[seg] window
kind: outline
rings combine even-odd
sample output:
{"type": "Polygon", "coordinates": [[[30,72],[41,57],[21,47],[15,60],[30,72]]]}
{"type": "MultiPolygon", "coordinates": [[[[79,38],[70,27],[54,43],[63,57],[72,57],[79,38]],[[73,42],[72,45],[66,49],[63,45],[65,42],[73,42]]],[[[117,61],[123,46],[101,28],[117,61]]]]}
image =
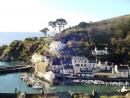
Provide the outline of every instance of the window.
{"type": "Polygon", "coordinates": [[[77,64],[74,66],[78,66],[77,67],[81,65],[77,64]]]}
{"type": "Polygon", "coordinates": [[[75,62],[76,64],[76,59],[75,62]]]}
{"type": "Polygon", "coordinates": [[[95,67],[94,63],[93,65],[93,69],[95,67]]]}
{"type": "Polygon", "coordinates": [[[83,63],[83,61],[80,62],[83,63]]]}
{"type": "Polygon", "coordinates": [[[86,64],[83,65],[86,67],[86,64]]]}
{"type": "Polygon", "coordinates": [[[82,69],[83,68],[80,68],[80,72],[82,69]]]}

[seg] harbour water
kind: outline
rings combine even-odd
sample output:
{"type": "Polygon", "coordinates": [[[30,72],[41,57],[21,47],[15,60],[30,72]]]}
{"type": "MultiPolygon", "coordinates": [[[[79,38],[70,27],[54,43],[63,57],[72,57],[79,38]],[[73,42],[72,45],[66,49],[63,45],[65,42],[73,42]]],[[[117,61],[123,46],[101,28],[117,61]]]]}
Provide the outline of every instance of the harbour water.
{"type": "MultiPolygon", "coordinates": [[[[12,73],[8,74],[0,74],[0,93],[14,93],[16,88],[18,92],[19,91],[30,93],[37,93],[41,91],[38,89],[34,89],[32,88],[27,86],[25,82],[21,80],[20,76],[19,78],[19,73],[12,73]]],[[[16,64],[16,62],[0,62],[0,66],[6,66],[4,65],[9,66],[15,66],[16,64]]]]}
{"type": "MultiPolygon", "coordinates": [[[[50,84],[44,83],[44,85],[43,89],[38,89],[34,88],[28,87],[24,81],[19,77],[19,73],[12,73],[10,74],[1,74],[0,77],[0,93],[11,93],[15,92],[16,87],[18,91],[20,91],[28,93],[40,93],[41,91],[42,90],[45,92],[68,92],[66,91],[73,92],[82,92],[88,94],[90,94],[92,91],[94,89],[99,92],[113,92],[111,91],[115,92],[119,89],[123,87],[116,86],[112,86],[100,85],[92,85],[94,84],[89,85],[84,83],[82,84],[80,84],[76,85],[78,84],[69,85],[65,84],[53,86],[48,85],[50,84]]],[[[15,62],[0,62],[0,66],[8,65],[9,66],[15,66],[15,62]]]]}

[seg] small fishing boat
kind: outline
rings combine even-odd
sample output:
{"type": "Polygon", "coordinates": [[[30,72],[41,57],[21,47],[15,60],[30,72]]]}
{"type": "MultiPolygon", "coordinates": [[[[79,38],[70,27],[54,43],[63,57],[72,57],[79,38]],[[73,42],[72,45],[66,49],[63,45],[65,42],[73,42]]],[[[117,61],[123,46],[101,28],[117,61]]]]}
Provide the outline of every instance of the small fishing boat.
{"type": "Polygon", "coordinates": [[[38,82],[36,83],[31,87],[34,88],[41,89],[43,86],[41,83],[38,82]]]}

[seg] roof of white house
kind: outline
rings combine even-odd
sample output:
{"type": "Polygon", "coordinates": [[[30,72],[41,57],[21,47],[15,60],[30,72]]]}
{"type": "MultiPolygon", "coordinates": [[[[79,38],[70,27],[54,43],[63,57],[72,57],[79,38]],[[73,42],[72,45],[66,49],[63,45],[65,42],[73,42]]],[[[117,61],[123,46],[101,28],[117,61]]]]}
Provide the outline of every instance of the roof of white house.
{"type": "Polygon", "coordinates": [[[65,47],[65,44],[60,42],[61,41],[52,41],[50,44],[50,49],[54,50],[52,49],[54,48],[56,50],[60,50],[65,47]]]}
{"type": "Polygon", "coordinates": [[[62,45],[64,44],[59,41],[53,41],[49,44],[52,45],[62,45]]]}
{"type": "Polygon", "coordinates": [[[43,56],[37,53],[34,53],[32,56],[31,62],[32,60],[32,62],[43,61],[44,57],[43,59],[43,56]]]}

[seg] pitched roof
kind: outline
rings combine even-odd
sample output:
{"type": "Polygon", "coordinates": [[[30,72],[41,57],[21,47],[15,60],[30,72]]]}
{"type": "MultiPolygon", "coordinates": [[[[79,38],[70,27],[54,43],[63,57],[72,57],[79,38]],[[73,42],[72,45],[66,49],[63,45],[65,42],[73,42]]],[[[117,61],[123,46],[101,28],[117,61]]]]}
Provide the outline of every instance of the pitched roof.
{"type": "Polygon", "coordinates": [[[60,58],[56,58],[52,60],[52,65],[61,65],[61,59],[60,58]]]}
{"type": "Polygon", "coordinates": [[[63,59],[62,64],[72,64],[72,61],[70,60],[64,60],[63,59]]]}

